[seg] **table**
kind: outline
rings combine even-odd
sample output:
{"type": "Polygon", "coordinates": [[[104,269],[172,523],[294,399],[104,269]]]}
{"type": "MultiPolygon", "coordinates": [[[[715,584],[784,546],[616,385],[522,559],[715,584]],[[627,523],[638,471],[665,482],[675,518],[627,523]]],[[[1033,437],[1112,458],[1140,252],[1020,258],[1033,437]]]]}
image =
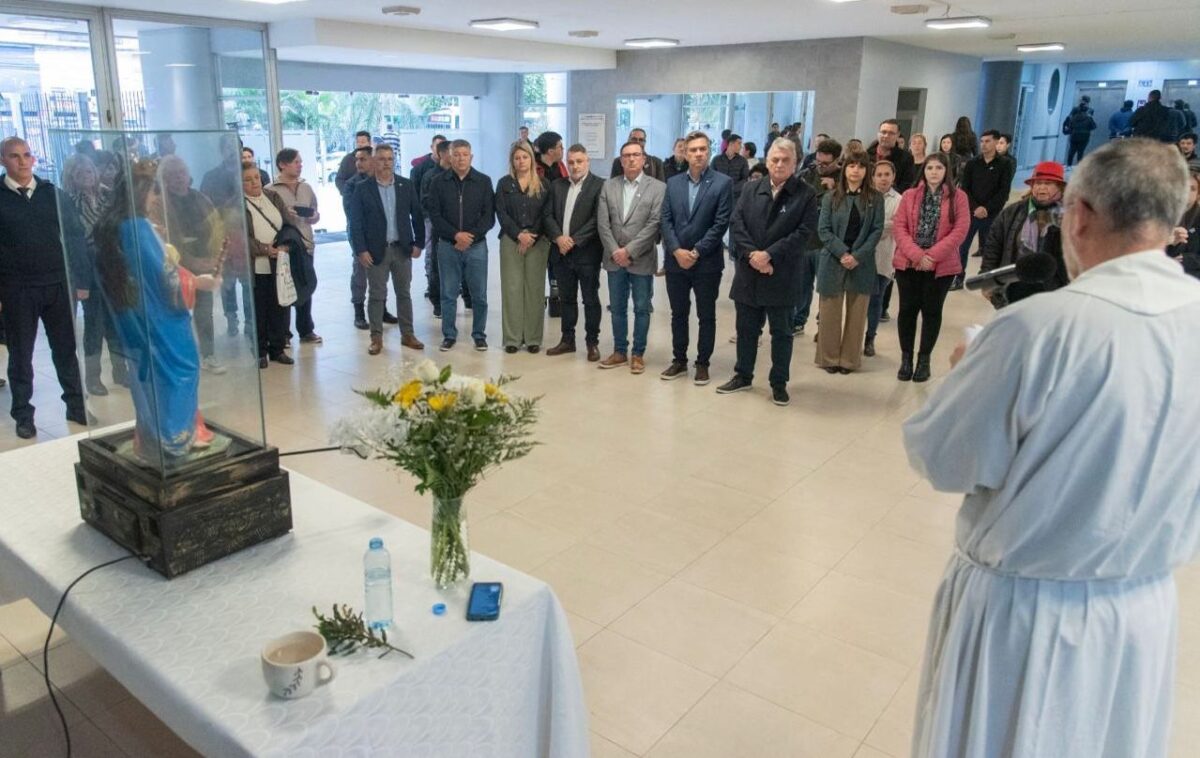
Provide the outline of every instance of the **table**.
{"type": "MultiPolygon", "coordinates": [[[[478,554],[472,556],[473,579],[506,585],[501,620],[474,624],[464,619],[467,587],[439,594],[428,577],[429,533],[292,471],[290,475],[295,531],[168,581],[136,560],[123,562],[91,574],[73,590],[58,621],[66,632],[195,750],[209,756],[452,756],[572,757],[589,755],[587,715],[571,634],[558,601],[546,584],[478,554]],[[392,556],[397,631],[388,637],[417,657],[414,662],[394,653],[380,660],[367,651],[334,660],[336,679],[307,698],[287,702],[270,697],[260,676],[259,653],[265,641],[290,631],[313,627],[312,605],[326,612],[336,602],[363,608],[362,556],[372,535],[382,537],[392,556]],[[448,604],[446,616],[434,616],[430,609],[436,601],[448,604]]],[[[29,597],[49,616],[69,581],[91,567],[126,552],[80,520],[73,467],[78,458],[75,437],[0,454],[0,588],[29,597]]],[[[397,497],[418,497],[397,484],[397,497]]]]}

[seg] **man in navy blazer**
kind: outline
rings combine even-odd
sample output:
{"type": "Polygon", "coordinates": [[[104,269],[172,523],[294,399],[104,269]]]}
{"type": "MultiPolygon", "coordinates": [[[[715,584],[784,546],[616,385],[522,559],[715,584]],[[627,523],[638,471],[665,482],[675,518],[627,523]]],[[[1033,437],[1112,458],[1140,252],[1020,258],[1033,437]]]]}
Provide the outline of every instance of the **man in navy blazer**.
{"type": "Polygon", "coordinates": [[[388,281],[390,276],[396,294],[397,311],[403,346],[421,351],[425,346],[415,337],[411,294],[412,260],[420,257],[425,241],[424,217],[413,183],[394,172],[396,154],[390,145],[382,144],[375,147],[372,159],[374,175],[356,183],[349,206],[352,251],[359,263],[367,270],[368,288],[368,314],[371,338],[368,354],[377,356],[382,350],[382,328],[388,281]]]}
{"type": "Polygon", "coordinates": [[[686,136],[685,153],[690,169],[668,180],[660,221],[664,249],[667,290],[672,313],[673,361],[661,375],[662,380],[673,380],[687,375],[691,301],[691,293],[695,291],[696,309],[699,324],[694,383],[702,386],[709,382],[709,362],[715,345],[716,325],[716,303],[724,267],[723,238],[728,228],[733,210],[733,179],[709,166],[711,144],[707,134],[696,131],[686,136]]]}

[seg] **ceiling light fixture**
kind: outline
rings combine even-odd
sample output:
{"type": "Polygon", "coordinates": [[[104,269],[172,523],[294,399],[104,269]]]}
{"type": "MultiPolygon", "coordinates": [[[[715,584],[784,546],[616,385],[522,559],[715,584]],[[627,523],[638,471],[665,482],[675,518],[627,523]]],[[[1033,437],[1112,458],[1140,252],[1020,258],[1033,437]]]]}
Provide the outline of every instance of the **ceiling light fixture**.
{"type": "Polygon", "coordinates": [[[598,36],[598,31],[592,30],[574,30],[568,32],[568,36],[579,38],[594,38],[598,36]]]}
{"type": "Polygon", "coordinates": [[[302,1],[300,0],[244,0],[247,2],[262,4],[274,5],[278,5],[302,1]]]}
{"type": "Polygon", "coordinates": [[[679,46],[680,42],[679,39],[654,37],[644,38],[625,39],[624,45],[637,48],[662,48],[679,46]]]}
{"type": "Polygon", "coordinates": [[[478,19],[469,21],[469,25],[474,28],[488,29],[494,31],[507,31],[530,30],[538,29],[540,25],[535,21],[510,18],[493,18],[491,19],[478,19]]]}
{"type": "Polygon", "coordinates": [[[399,5],[383,7],[381,12],[386,15],[405,16],[415,16],[420,14],[422,9],[418,7],[399,5]]]}
{"type": "Polygon", "coordinates": [[[991,19],[983,16],[964,16],[960,17],[944,17],[926,20],[924,25],[928,28],[938,30],[968,29],[977,28],[987,28],[991,26],[991,19]]]}
{"type": "Polygon", "coordinates": [[[1065,45],[1056,42],[1054,43],[1042,43],[1019,45],[1015,48],[1020,52],[1028,53],[1035,52],[1052,52],[1065,50],[1065,45]]]}
{"type": "Polygon", "coordinates": [[[164,66],[170,68],[187,68],[196,67],[196,64],[192,63],[169,63],[164,66]]]}

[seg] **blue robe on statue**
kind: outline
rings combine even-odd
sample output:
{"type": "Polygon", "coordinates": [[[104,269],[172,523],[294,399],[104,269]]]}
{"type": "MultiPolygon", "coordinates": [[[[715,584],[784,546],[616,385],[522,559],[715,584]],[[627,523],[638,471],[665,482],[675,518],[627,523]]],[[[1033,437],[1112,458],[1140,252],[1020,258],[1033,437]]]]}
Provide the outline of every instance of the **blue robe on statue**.
{"type": "Polygon", "coordinates": [[[143,218],[133,218],[121,223],[120,246],[133,283],[139,291],[134,306],[113,315],[131,367],[130,388],[135,409],[138,445],[143,456],[181,457],[190,450],[196,431],[200,358],[193,333],[191,313],[186,302],[178,261],[170,254],[148,221],[143,218]]]}

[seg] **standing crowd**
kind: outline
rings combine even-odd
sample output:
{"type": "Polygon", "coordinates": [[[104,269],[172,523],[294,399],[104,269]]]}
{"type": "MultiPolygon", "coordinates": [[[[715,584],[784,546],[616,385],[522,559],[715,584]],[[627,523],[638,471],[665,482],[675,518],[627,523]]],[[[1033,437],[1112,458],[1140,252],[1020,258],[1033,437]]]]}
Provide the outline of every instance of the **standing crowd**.
{"type": "MultiPolygon", "coordinates": [[[[576,352],[582,302],[583,350],[600,369],[645,372],[655,276],[664,276],[671,318],[671,357],[659,377],[706,385],[717,338],[717,302],[727,261],[733,266],[735,370],[716,390],[723,395],[752,387],[762,330],[770,332],[770,398],[786,406],[794,340],[804,334],[817,296],[814,364],[831,374],[852,374],[878,353],[877,334],[896,296],[900,381],[927,382],[947,294],[963,287],[969,252],[976,240],[984,274],[1037,252],[1053,256],[1058,272],[1033,292],[1066,285],[1060,226],[1066,178],[1062,164],[1042,161],[1025,181],[1030,191],[1008,203],[1016,168],[1010,136],[990,129],[977,136],[964,116],[933,150],[924,134],[902,135],[897,120],[884,120],[870,144],[818,134],[808,155],[801,150],[802,124],[772,125],[760,159],[757,145],[726,129],[718,142],[700,130],[677,139],[666,160],[647,154],[645,129],[632,129],[605,178],[594,174],[586,148],[547,131],[530,140],[526,128],[508,151],[508,172],[496,182],[474,167],[471,143],[434,136],[429,153],[412,160],[408,178],[399,173],[398,145],[361,130],[336,174],[351,250],[351,301],[355,327],[369,332],[368,354],[382,354],[386,326],[397,324],[404,348],[419,350],[411,288],[414,261],[423,260],[433,318],[441,319],[440,351],[457,347],[459,300],[470,313],[470,345],[487,351],[489,252],[486,237],[498,226],[502,349],[559,356],[576,352]],[[599,296],[601,273],[607,280],[612,350],[600,353],[603,308],[599,296]],[[546,311],[559,319],[560,334],[546,336],[546,311]],[[387,309],[389,286],[396,312],[387,309]]],[[[222,162],[204,174],[198,190],[170,135],[159,135],[153,156],[169,223],[162,231],[189,273],[219,278],[215,288],[197,291],[191,313],[202,371],[225,372],[214,348],[214,298],[219,291],[228,334],[255,334],[260,365],[291,364],[292,310],[300,342],[320,345],[310,299],[316,286],[314,226],[320,219],[316,192],[302,178],[302,155],[288,147],[276,154],[274,182],[232,134],[221,140],[222,162]],[[280,255],[289,257],[299,295],[293,304],[281,305],[275,278],[280,255]],[[237,271],[236,233],[244,223],[251,271],[237,271]]],[[[83,394],[104,395],[100,354],[108,343],[114,383],[129,386],[126,360],[115,347],[113,318],[89,296],[96,269],[87,259],[64,264],[59,229],[88,251],[104,197],[129,157],[126,144],[104,152],[85,142],[63,169],[64,215],[60,219],[53,185],[33,176],[33,158],[25,141],[13,137],[3,143],[4,187],[0,194],[0,300],[8,345],[13,417],[20,437],[33,437],[32,350],[39,320],[46,328],[70,421],[86,423],[83,394]],[[84,376],[74,360],[73,311],[83,306],[84,376]]],[[[1191,200],[1167,253],[1200,277],[1199,171],[1194,132],[1182,132],[1176,141],[1191,170],[1191,200]]],[[[1154,98],[1117,127],[1119,138],[1178,120],[1158,115],[1154,98]]],[[[1008,302],[1002,289],[984,290],[996,308],[1008,302]]],[[[1065,126],[1088,108],[1082,101],[1065,126]]]]}

